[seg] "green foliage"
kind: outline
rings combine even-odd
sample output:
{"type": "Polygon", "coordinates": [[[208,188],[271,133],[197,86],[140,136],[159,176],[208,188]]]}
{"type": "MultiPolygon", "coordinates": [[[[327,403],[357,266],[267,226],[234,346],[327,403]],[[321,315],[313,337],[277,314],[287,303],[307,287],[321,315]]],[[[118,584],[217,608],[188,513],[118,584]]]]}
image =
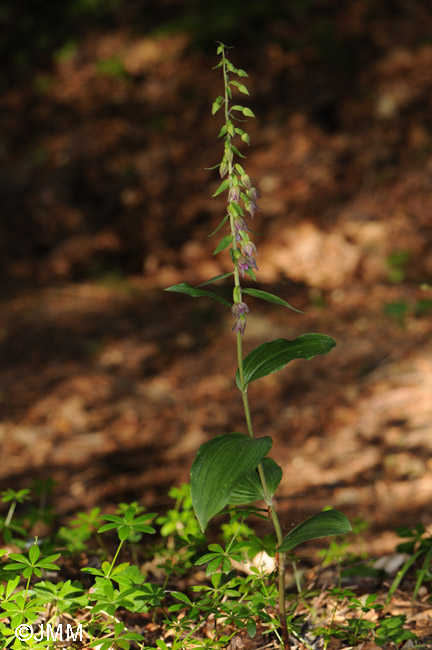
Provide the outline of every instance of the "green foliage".
{"type": "MultiPolygon", "coordinates": [[[[232,505],[242,505],[266,499],[258,471],[256,469],[238,480],[229,498],[228,503],[232,505]]],[[[261,462],[270,495],[273,496],[277,489],[282,478],[282,469],[272,458],[263,458],[261,462]]]]}
{"type": "MultiPolygon", "coordinates": [[[[89,636],[88,647],[111,649],[114,638],[117,648],[134,649],[136,643],[145,650],[150,650],[141,633],[130,622],[163,611],[162,634],[170,639],[170,648],[189,650],[198,647],[225,648],[231,639],[225,631],[229,625],[253,638],[257,633],[272,634],[280,639],[279,596],[273,575],[249,562],[259,553],[275,554],[277,540],[274,535],[256,536],[243,518],[261,512],[253,507],[229,509],[229,521],[222,520],[220,543],[203,544],[204,539],[193,509],[190,485],[184,484],[169,491],[174,506],[156,520],[163,541],[139,547],[137,563],[129,563],[134,536],[151,534],[155,527],[148,525],[154,516],[137,503],[119,503],[115,515],[102,515],[97,507],[89,513],[79,513],[65,528],[71,533],[81,531],[81,558],[90,558],[101,545],[101,536],[115,532],[119,541],[117,550],[100,549],[114,559],[82,567],[82,572],[92,579],[91,586],[70,578],[59,581],[51,572],[72,570],[78,559],[71,566],[68,549],[61,555],[51,552],[62,536],[58,533],[40,544],[38,540],[22,553],[11,553],[1,549],[0,592],[0,648],[54,650],[54,641],[32,639],[24,644],[15,638],[15,628],[22,623],[37,626],[41,616],[51,613],[48,622],[53,625],[57,617],[82,623],[89,636]],[[142,563],[145,552],[167,576],[163,585],[150,582],[142,563]],[[205,570],[207,580],[194,581],[187,591],[178,587],[180,576],[194,569],[205,570]],[[213,625],[216,618],[218,622],[210,645],[200,634],[201,627],[213,625]],[[242,566],[248,567],[248,573],[241,572],[242,566]]],[[[353,589],[330,587],[321,597],[348,612],[342,625],[319,626],[318,614],[310,634],[324,636],[325,646],[334,638],[351,647],[373,639],[377,645],[399,644],[417,637],[406,628],[405,616],[384,614],[383,597],[376,594],[358,596],[353,589]],[[364,615],[376,611],[379,620],[371,621],[364,615]]],[[[398,530],[402,540],[397,550],[411,555],[390,588],[390,597],[410,570],[416,578],[416,594],[421,584],[430,580],[431,538],[422,525],[398,530]]],[[[329,510],[302,524],[284,538],[289,546],[301,538],[318,535],[321,517],[336,517],[324,523],[335,528],[347,524],[335,511],[329,510]]],[[[290,633],[306,647],[313,644],[302,636],[305,618],[295,614],[297,598],[292,595],[285,615],[290,633]]],[[[277,463],[265,457],[262,464],[271,486],[271,473],[276,472],[272,491],[280,474],[277,463]]],[[[7,506],[20,498],[25,505],[31,493],[5,493],[7,506]]],[[[28,539],[31,533],[23,527],[30,521],[25,513],[14,521],[28,539]]],[[[257,470],[253,470],[254,478],[245,482],[244,489],[258,489],[257,470]]],[[[20,534],[8,529],[14,536],[11,542],[16,546],[20,534]]],[[[299,584],[300,597],[305,604],[309,592],[302,592],[299,584]]],[[[356,531],[363,527],[365,522],[355,522],[356,531]]],[[[341,575],[351,575],[348,567],[341,575]]],[[[162,649],[166,646],[161,642],[156,645],[162,649]]],[[[43,493],[49,486],[40,486],[43,493]]]]}
{"type": "Polygon", "coordinates": [[[389,278],[392,283],[397,284],[402,283],[405,279],[407,268],[412,259],[412,252],[408,250],[399,250],[391,253],[387,258],[387,263],[389,270],[389,278]]]}
{"type": "Polygon", "coordinates": [[[123,80],[127,79],[127,73],[125,69],[124,64],[122,60],[119,56],[114,56],[105,59],[101,59],[96,62],[95,67],[99,75],[116,79],[123,80]]]}
{"type": "Polygon", "coordinates": [[[217,294],[209,291],[194,287],[186,283],[181,283],[165,289],[167,291],[174,292],[183,293],[192,297],[209,297],[216,300],[229,307],[229,303],[223,298],[217,294]]]}
{"type": "MultiPolygon", "coordinates": [[[[293,341],[289,341],[284,339],[279,339],[260,345],[245,358],[243,363],[244,379],[245,387],[251,382],[278,371],[282,369],[291,361],[301,358],[309,360],[315,356],[329,353],[336,344],[332,338],[325,335],[317,334],[303,334],[293,341]]],[[[240,372],[237,371],[236,379],[238,388],[241,384],[240,372]]]]}
{"type": "Polygon", "coordinates": [[[341,512],[334,510],[327,510],[312,517],[298,525],[285,536],[282,543],[278,548],[278,552],[289,552],[305,541],[335,535],[342,535],[351,531],[351,526],[346,516],[341,512]]]}
{"type": "Polygon", "coordinates": [[[253,471],[268,452],[272,443],[269,437],[257,439],[252,439],[242,433],[231,433],[219,436],[201,446],[191,469],[191,496],[197,518],[203,531],[212,517],[217,514],[226,506],[237,483],[253,471]]]}

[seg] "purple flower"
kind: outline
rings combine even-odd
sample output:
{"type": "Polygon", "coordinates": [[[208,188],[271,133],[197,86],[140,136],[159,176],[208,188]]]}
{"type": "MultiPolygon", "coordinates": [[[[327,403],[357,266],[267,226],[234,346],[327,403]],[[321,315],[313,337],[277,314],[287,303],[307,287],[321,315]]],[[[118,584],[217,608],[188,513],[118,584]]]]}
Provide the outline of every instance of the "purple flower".
{"type": "Polygon", "coordinates": [[[248,241],[243,244],[242,249],[242,254],[246,256],[247,257],[253,257],[256,255],[258,255],[256,247],[252,242],[248,241]]]}
{"type": "Polygon", "coordinates": [[[253,201],[248,201],[246,202],[245,203],[245,207],[247,211],[248,211],[252,218],[254,218],[255,213],[258,208],[255,202],[253,201]]]}
{"type": "Polygon", "coordinates": [[[236,332],[240,332],[241,335],[243,335],[245,330],[246,324],[246,314],[250,312],[249,307],[243,302],[240,302],[232,304],[231,311],[233,317],[236,321],[232,329],[236,332]]]}
{"type": "Polygon", "coordinates": [[[248,189],[246,193],[248,197],[252,200],[252,202],[256,203],[259,197],[259,195],[256,189],[257,188],[251,187],[252,188],[248,189]]]}
{"type": "Polygon", "coordinates": [[[234,221],[235,233],[235,241],[238,242],[242,241],[242,237],[241,233],[247,231],[248,229],[245,220],[240,217],[236,217],[234,221]]]}
{"type": "Polygon", "coordinates": [[[240,192],[238,186],[234,187],[231,187],[229,191],[228,198],[228,202],[231,202],[238,203],[240,198],[240,192]]]}
{"type": "Polygon", "coordinates": [[[250,256],[245,256],[241,258],[239,258],[237,265],[242,277],[244,277],[244,273],[252,269],[258,270],[258,268],[256,262],[254,258],[250,256]]]}

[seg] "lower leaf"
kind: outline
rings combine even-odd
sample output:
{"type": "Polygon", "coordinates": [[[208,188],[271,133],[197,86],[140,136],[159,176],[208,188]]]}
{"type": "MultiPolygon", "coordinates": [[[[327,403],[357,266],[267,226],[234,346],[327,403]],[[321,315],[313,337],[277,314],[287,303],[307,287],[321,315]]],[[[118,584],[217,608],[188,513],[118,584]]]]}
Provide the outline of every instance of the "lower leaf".
{"type": "Polygon", "coordinates": [[[267,454],[271,447],[272,441],[270,437],[252,439],[248,436],[241,433],[235,432],[218,436],[200,447],[191,469],[190,479],[192,503],[200,526],[204,532],[209,520],[226,506],[235,487],[243,477],[251,473],[267,454]]]}
{"type": "MultiPolygon", "coordinates": [[[[245,505],[260,500],[264,500],[265,497],[257,468],[249,474],[241,479],[230,496],[228,502],[231,505],[245,505]]],[[[282,478],[282,469],[272,458],[264,458],[262,464],[268,488],[272,497],[275,492],[282,478]]]]}

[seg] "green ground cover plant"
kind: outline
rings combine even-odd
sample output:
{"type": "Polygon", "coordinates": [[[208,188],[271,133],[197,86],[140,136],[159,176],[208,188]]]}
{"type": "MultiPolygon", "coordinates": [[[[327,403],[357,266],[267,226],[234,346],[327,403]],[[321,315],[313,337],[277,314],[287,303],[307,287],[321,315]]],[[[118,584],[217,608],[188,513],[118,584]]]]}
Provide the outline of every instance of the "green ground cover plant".
{"type": "MultiPolygon", "coordinates": [[[[44,510],[39,509],[39,518],[33,517],[30,490],[25,491],[26,500],[18,515],[16,509],[7,527],[7,541],[2,537],[0,573],[0,648],[33,649],[65,647],[146,650],[157,648],[161,650],[237,647],[230,642],[241,640],[239,634],[267,639],[266,647],[277,647],[281,644],[278,588],[275,573],[251,562],[262,550],[271,554],[276,542],[275,535],[258,538],[244,521],[245,512],[232,511],[221,523],[217,541],[208,545],[194,512],[189,484],[171,489],[173,507],[159,517],[135,503],[118,505],[116,513],[102,514],[96,508],[90,514],[80,513],[65,526],[52,528],[52,533],[41,540],[32,531],[46,518],[44,510]],[[70,543],[74,536],[79,540],[78,546],[70,543]],[[238,570],[243,564],[249,571],[238,570]]],[[[370,562],[349,553],[349,538],[340,536],[334,581],[323,588],[318,582],[319,570],[309,582],[295,570],[296,557],[289,553],[296,579],[287,596],[287,625],[294,648],[326,648],[336,640],[350,647],[358,647],[370,640],[387,650],[395,650],[414,640],[417,648],[426,648],[407,627],[405,614],[391,612],[389,604],[405,579],[411,578],[413,600],[421,586],[431,582],[430,538],[419,525],[413,530],[399,530],[400,535],[406,540],[398,550],[407,553],[407,560],[384,592],[359,594],[354,586],[345,586],[347,577],[378,574],[370,562]],[[376,612],[375,620],[367,615],[376,612]]],[[[10,511],[11,503],[23,500],[23,493],[9,490],[1,495],[5,510],[10,511]]]]}

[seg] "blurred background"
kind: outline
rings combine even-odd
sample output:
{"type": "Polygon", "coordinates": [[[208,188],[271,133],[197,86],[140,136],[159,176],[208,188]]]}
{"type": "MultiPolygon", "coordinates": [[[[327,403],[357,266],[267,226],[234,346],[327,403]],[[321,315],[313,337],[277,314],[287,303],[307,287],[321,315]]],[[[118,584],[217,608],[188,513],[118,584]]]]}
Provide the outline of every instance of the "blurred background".
{"type": "Polygon", "coordinates": [[[370,553],[394,549],[394,525],[431,524],[432,476],[432,288],[432,15],[424,0],[217,0],[66,0],[54,4],[46,0],[0,0],[1,107],[0,324],[0,438],[1,444],[0,489],[28,487],[34,479],[55,479],[52,501],[61,515],[136,498],[153,510],[168,506],[167,488],[185,481],[198,446],[216,434],[244,429],[241,402],[234,386],[235,354],[230,313],[217,303],[164,293],[162,288],[178,282],[198,283],[230,269],[229,255],[211,256],[218,239],[208,237],[225,213],[224,198],[210,199],[219,182],[217,172],[205,170],[221,160],[220,114],[211,117],[211,103],[222,90],[215,40],[231,45],[230,60],[248,71],[250,98],[239,97],[257,116],[246,125],[252,139],[244,166],[260,191],[260,212],[255,219],[259,287],[276,293],[306,313],[302,316],[249,298],[250,313],[245,340],[246,351],[264,341],[316,331],[334,336],[339,346],[327,358],[295,362],[283,372],[251,385],[250,398],[257,434],[274,436],[273,455],[284,468],[280,502],[286,528],[329,504],[368,523],[370,553]]]}

